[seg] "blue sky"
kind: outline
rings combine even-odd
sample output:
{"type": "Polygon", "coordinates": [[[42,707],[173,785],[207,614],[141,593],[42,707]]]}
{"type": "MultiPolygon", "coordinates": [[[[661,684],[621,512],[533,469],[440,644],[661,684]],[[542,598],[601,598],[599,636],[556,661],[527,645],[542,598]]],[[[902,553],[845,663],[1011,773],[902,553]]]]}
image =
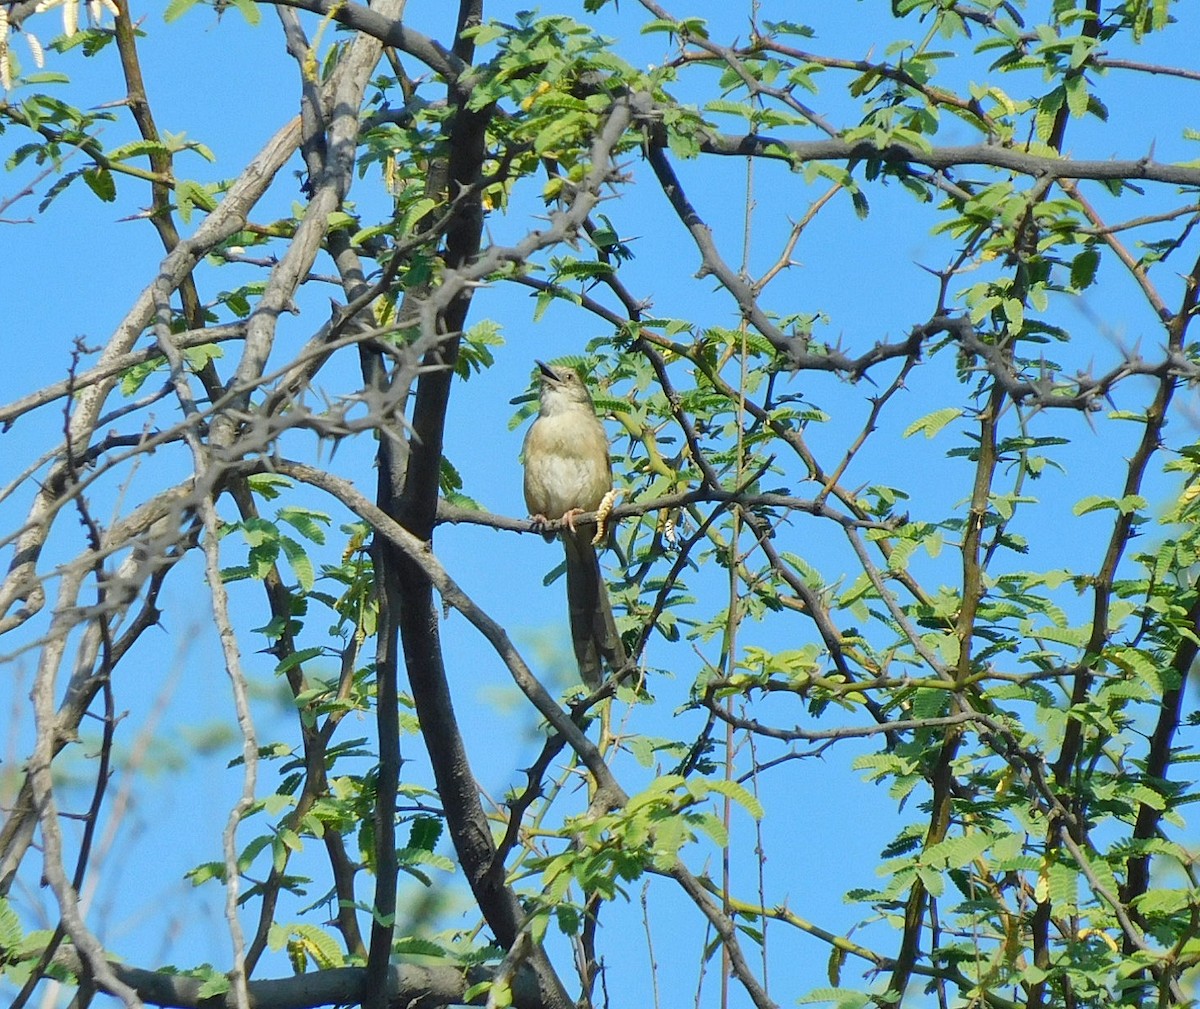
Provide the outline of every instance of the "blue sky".
{"type": "MultiPolygon", "coordinates": [[[[136,658],[144,681],[118,684],[122,747],[129,748],[162,695],[167,670],[182,670],[150,750],[157,772],[143,771],[118,844],[95,904],[94,923],[117,952],[138,965],[229,963],[216,885],[194,891],[181,875],[198,862],[219,858],[219,831],[240,782],[223,768],[235,744],[193,756],[189,727],[229,720],[229,691],[212,634],[198,556],[175,572],[165,592],[163,632],[154,631],[136,658]]],[[[78,184],[32,224],[4,225],[0,297],[0,345],[13,349],[0,374],[0,402],[63,376],[75,335],[99,345],[150,277],[161,250],[147,222],[123,220],[150,202],[141,185],[121,178],[117,204],[101,205],[78,184]]],[[[148,90],[161,128],[200,140],[216,153],[216,165],[185,156],[178,171],[204,181],[230,176],[296,108],[296,72],[269,8],[255,30],[230,11],[220,22],[200,7],[169,27],[148,4],[142,51],[148,90]]],[[[823,335],[859,348],[900,335],[931,312],[934,286],[925,269],[945,264],[951,246],[929,234],[936,215],[894,187],[869,189],[872,215],[862,222],[842,199],[820,213],[796,250],[801,265],[772,286],[768,307],[822,311],[830,319],[823,335]]],[[[827,757],[794,764],[787,777],[764,776],[766,806],[783,811],[765,822],[767,898],[835,930],[851,929],[863,909],[841,903],[844,890],[873,884],[875,856],[899,823],[887,793],[847,770],[851,756],[871,746],[849,743],[827,757]]],[[[535,327],[527,291],[497,287],[480,293],[471,319],[497,319],[507,340],[496,367],[457,388],[446,450],[474,496],[496,513],[523,515],[518,457],[523,430],[509,430],[513,398],[526,390],[533,359],[577,352],[604,327],[558,305],[535,327]]],[[[562,584],[543,588],[541,579],[559,555],[539,538],[457,526],[438,532],[437,551],[448,570],[487,611],[511,629],[540,670],[569,682],[562,584]]],[[[700,261],[643,164],[629,157],[634,180],[605,210],[636,253],[625,282],[661,316],[683,316],[709,325],[736,326],[732,302],[691,277],[700,261]]],[[[481,784],[498,799],[538,749],[505,670],[461,618],[452,613],[443,625],[448,662],[481,784]]],[[[914,515],[942,516],[962,498],[967,464],[944,458],[953,430],[933,440],[899,437],[905,426],[945,400],[954,372],[949,354],[918,367],[883,431],[845,481],[919,481],[914,515]]],[[[1063,456],[1066,474],[1049,473],[1034,490],[1045,503],[1027,529],[1041,569],[1098,554],[1104,522],[1070,519],[1071,506],[1085,493],[1113,493],[1121,472],[1104,468],[1137,432],[1111,423],[1054,417],[1077,440],[1063,456]]],[[[1195,107],[1194,92],[1181,83],[1156,82],[1156,104],[1145,104],[1138,79],[1114,74],[1109,127],[1073,122],[1067,147],[1075,157],[1129,157],[1150,151],[1163,162],[1197,156],[1182,133],[1179,109],[1195,107]]],[[[1084,305],[1063,304],[1055,310],[1084,337],[1061,355],[1101,369],[1130,345],[1158,346],[1162,332],[1125,276],[1110,266],[1084,305]]],[[[819,50],[860,57],[897,34],[882,0],[832,3],[797,2],[788,16],[815,24],[819,50]]],[[[678,164],[681,178],[732,262],[740,249],[746,165],[730,160],[678,164]]],[[[788,226],[820,193],[777,164],[754,166],[753,270],[772,262],[788,226]]],[[[811,435],[817,452],[833,458],[866,415],[868,388],[806,373],[789,381],[835,419],[811,435]]],[[[659,706],[630,715],[635,731],[682,736],[701,722],[694,712],[670,716],[685,700],[697,657],[653,642],[648,663],[678,666],[677,678],[654,682],[659,706]]],[[[781,1002],[824,981],[825,946],[774,930],[773,976],[781,1002]]],[[[606,926],[615,990],[646,984],[646,950],[635,886],[632,903],[606,926]]],[[[124,91],[115,59],[82,60],[74,53],[49,62],[73,78],[66,97],[92,106],[119,99],[124,91]]],[[[640,36],[641,9],[629,0],[600,20],[627,59],[641,66],[661,59],[670,46],[664,35],[640,36]]],[[[702,933],[684,940],[657,937],[660,991],[693,992],[702,933]],[[690,954],[664,961],[666,947],[690,954]]],[[[50,406],[5,433],[11,458],[24,460],[59,437],[62,414],[50,406]]],[[[848,551],[797,519],[790,544],[823,570],[851,569],[848,551]]],[[[325,461],[369,494],[374,486],[371,441],[362,438],[325,461]]],[[[653,880],[650,911],[667,935],[686,929],[682,905],[663,880],[653,880]]],[[[717,39],[746,34],[746,5],[697,3],[717,39]]],[[[533,191],[519,194],[509,217],[489,220],[489,237],[503,243],[522,233],[537,205],[533,191]]],[[[438,0],[409,0],[409,21],[445,38],[449,7],[438,0]]],[[[29,654],[10,660],[11,675],[0,681],[0,704],[18,705],[29,687],[29,654]]],[[[1148,61],[1188,62],[1179,40],[1197,37],[1184,24],[1169,45],[1151,37],[1137,56],[1148,61]]],[[[287,713],[264,699],[257,707],[261,740],[292,738],[287,713]]],[[[298,182],[285,170],[256,220],[302,199],[298,182]]],[[[257,586],[241,584],[232,589],[247,629],[264,621],[257,586]]],[[[282,325],[285,347],[306,337],[321,316],[319,308],[282,325]]],[[[234,286],[254,271],[234,268],[206,274],[206,296],[234,286]]],[[[1195,396],[1188,392],[1172,437],[1194,439],[1195,396]]],[[[836,87],[827,85],[820,110],[838,122],[851,112],[836,87]]],[[[5,771],[30,745],[23,727],[14,726],[5,742],[5,771]]],[[[246,667],[267,682],[274,662],[247,639],[246,667]]],[[[953,583],[955,558],[947,550],[920,573],[953,583]]],[[[370,175],[351,194],[367,212],[381,203],[370,175]]],[[[18,521],[29,495],[0,502],[4,529],[18,521]]],[[[133,138],[133,126],[119,111],[105,143],[133,138]]],[[[688,855],[693,867],[715,864],[717,851],[704,841],[688,855]]],[[[29,164],[0,183],[0,198],[33,176],[29,164]]],[[[734,842],[745,844],[754,827],[748,817],[735,813],[734,842]]],[[[654,772],[624,767],[631,791],[654,772]]],[[[262,977],[290,972],[280,956],[260,969],[262,977]]],[[[1123,218],[1151,211],[1154,193],[1125,210],[1123,218]]],[[[788,640],[772,629],[755,643],[782,648],[788,640]]],[[[4,158],[22,139],[14,129],[0,139],[4,158]]],[[[45,895],[23,888],[22,906],[39,906],[45,895]]],[[[54,31],[53,12],[32,26],[47,37],[54,31]]],[[[309,636],[318,641],[326,618],[310,618],[309,636]]],[[[34,213],[28,200],[9,210],[10,219],[34,213]]],[[[1163,478],[1152,486],[1165,502],[1173,484],[1163,478]]],[[[737,882],[748,895],[754,887],[753,867],[737,882]]],[[[1195,7],[1176,5],[1194,30],[1195,7]]],[[[316,291],[304,307],[316,306],[332,292],[316,291]]],[[[938,142],[965,142],[951,127],[938,142]]],[[[716,982],[709,976],[703,1002],[710,1005],[716,982]]],[[[417,757],[419,741],[409,737],[405,752],[417,757]]]]}

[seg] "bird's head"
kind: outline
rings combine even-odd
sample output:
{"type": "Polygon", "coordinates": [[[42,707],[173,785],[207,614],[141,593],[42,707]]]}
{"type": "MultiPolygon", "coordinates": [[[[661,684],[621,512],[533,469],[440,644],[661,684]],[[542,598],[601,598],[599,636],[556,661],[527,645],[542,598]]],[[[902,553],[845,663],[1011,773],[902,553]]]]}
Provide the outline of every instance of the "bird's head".
{"type": "Polygon", "coordinates": [[[589,410],[593,409],[591,397],[581,377],[574,369],[564,366],[552,366],[537,360],[540,375],[541,387],[540,397],[541,413],[546,414],[586,406],[589,410]]]}

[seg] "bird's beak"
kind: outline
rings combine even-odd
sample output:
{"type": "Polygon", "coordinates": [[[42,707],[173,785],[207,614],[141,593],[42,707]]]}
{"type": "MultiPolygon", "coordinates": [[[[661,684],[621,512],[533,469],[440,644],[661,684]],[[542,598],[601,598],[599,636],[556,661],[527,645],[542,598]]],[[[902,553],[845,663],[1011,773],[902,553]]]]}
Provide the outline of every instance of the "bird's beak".
{"type": "Polygon", "coordinates": [[[552,367],[541,361],[535,361],[543,379],[555,383],[561,382],[561,377],[552,367]]]}

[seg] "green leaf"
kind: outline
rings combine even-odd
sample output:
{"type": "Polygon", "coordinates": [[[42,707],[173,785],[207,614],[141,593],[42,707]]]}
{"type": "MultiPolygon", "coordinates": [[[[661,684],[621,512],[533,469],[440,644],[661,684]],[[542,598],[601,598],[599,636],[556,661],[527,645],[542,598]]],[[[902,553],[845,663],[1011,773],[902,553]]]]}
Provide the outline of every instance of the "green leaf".
{"type": "Polygon", "coordinates": [[[261,19],[261,13],[256,3],[252,0],[231,0],[250,26],[254,26],[258,25],[261,19]]]}
{"type": "Polygon", "coordinates": [[[534,139],[534,150],[539,156],[545,154],[576,135],[586,118],[576,113],[555,118],[551,122],[538,132],[534,139]]]}
{"type": "Polygon", "coordinates": [[[293,486],[292,480],[279,474],[269,473],[252,474],[247,480],[251,490],[256,494],[266,500],[273,500],[277,498],[282,490],[293,486]]]}
{"type": "Polygon", "coordinates": [[[1114,509],[1118,507],[1116,499],[1107,496],[1091,495],[1077,502],[1072,509],[1074,515],[1078,517],[1091,512],[1104,509],[1114,509]]]}
{"type": "Polygon", "coordinates": [[[554,909],[559,930],[565,935],[572,936],[579,934],[581,924],[581,917],[578,909],[573,904],[561,903],[554,909]]]}
{"type": "Polygon", "coordinates": [[[224,974],[209,968],[202,983],[198,989],[196,995],[197,999],[202,1000],[226,995],[231,989],[230,979],[224,974]]]}
{"type": "Polygon", "coordinates": [[[204,344],[195,347],[185,348],[183,354],[193,371],[200,371],[211,361],[224,357],[224,349],[216,344],[204,344]]]}
{"type": "Polygon", "coordinates": [[[683,159],[694,159],[700,152],[700,144],[694,132],[684,132],[672,128],[668,132],[668,146],[674,156],[683,159]]]}
{"type": "Polygon", "coordinates": [[[489,992],[492,986],[492,981],[489,979],[477,983],[467,988],[462,997],[462,1001],[466,1004],[474,1004],[481,999],[482,996],[489,992]]]}
{"type": "Polygon", "coordinates": [[[1082,74],[1066,77],[1065,85],[1067,104],[1072,117],[1080,118],[1085,115],[1088,109],[1088,93],[1086,77],[1082,74]]]}
{"type": "Polygon", "coordinates": [[[212,861],[203,863],[186,872],[184,877],[190,880],[193,886],[198,886],[211,879],[224,881],[225,869],[223,862],[212,861]]]}
{"type": "Polygon", "coordinates": [[[917,876],[921,881],[930,895],[935,898],[941,897],[945,888],[945,879],[941,873],[925,867],[921,867],[917,869],[917,876]]]}
{"type": "Polygon", "coordinates": [[[276,518],[290,525],[306,538],[319,545],[323,545],[326,541],[325,532],[320,524],[328,525],[333,521],[327,513],[292,506],[279,509],[276,518]]]}
{"type": "Polygon", "coordinates": [[[1018,333],[1024,324],[1025,312],[1025,305],[1017,298],[1005,298],[1001,305],[1002,312],[1008,324],[1009,333],[1018,333]]]}
{"type": "Polygon", "coordinates": [[[162,357],[156,357],[128,369],[122,376],[120,387],[122,395],[129,397],[134,395],[142,386],[148,377],[156,371],[166,366],[166,359],[162,357]]]}
{"type": "Polygon", "coordinates": [[[164,154],[169,152],[168,146],[159,141],[152,141],[142,139],[122,145],[109,151],[107,157],[110,162],[123,161],[139,155],[164,154]]]}
{"type": "Polygon", "coordinates": [[[1147,785],[1139,783],[1135,783],[1129,786],[1121,788],[1121,794],[1154,810],[1162,811],[1166,809],[1167,805],[1165,798],[1147,785]]]}
{"type": "Polygon", "coordinates": [[[915,540],[900,540],[894,544],[893,550],[887,559],[888,569],[892,571],[906,571],[908,561],[919,546],[919,542],[915,540]]]}
{"type": "Polygon", "coordinates": [[[0,949],[10,950],[16,947],[22,938],[23,934],[19,918],[5,897],[0,897],[0,949]]]}
{"type": "Polygon", "coordinates": [[[446,873],[453,873],[455,869],[455,862],[446,856],[423,848],[399,848],[397,852],[397,864],[400,869],[421,880],[424,885],[432,886],[432,879],[424,873],[417,870],[417,866],[429,866],[446,873]]]}
{"type": "Polygon", "coordinates": [[[421,849],[429,851],[433,850],[443,831],[443,821],[438,817],[426,815],[421,815],[414,818],[411,823],[408,845],[409,849],[421,849]]]}
{"type": "MultiPolygon", "coordinates": [[[[412,936],[406,936],[396,940],[393,945],[393,953],[402,955],[415,955],[446,958],[448,952],[434,941],[412,936]]],[[[464,1002],[469,1001],[469,996],[464,996],[464,1002]]]]}
{"type": "Polygon", "coordinates": [[[765,814],[762,803],[739,783],[733,780],[721,779],[705,779],[703,783],[707,790],[724,796],[739,804],[756,820],[761,820],[765,814]]]}
{"type": "Polygon", "coordinates": [[[275,668],[275,674],[282,674],[293,668],[319,656],[324,653],[324,649],[320,647],[312,647],[293,652],[282,659],[275,668]]]}
{"type": "Polygon", "coordinates": [[[1065,100],[1065,89],[1061,86],[1052,91],[1042,98],[1038,105],[1038,110],[1035,117],[1035,127],[1037,139],[1045,143],[1049,141],[1058,111],[1062,106],[1065,100]]]}
{"type": "Polygon", "coordinates": [[[982,855],[993,843],[990,835],[981,831],[969,835],[948,838],[929,847],[921,856],[921,861],[941,868],[952,869],[962,868],[969,865],[982,855]]]}
{"type": "Polygon", "coordinates": [[[830,1004],[836,1009],[863,1009],[872,1004],[873,999],[870,995],[861,992],[838,988],[820,988],[812,991],[796,1000],[801,1004],[830,1004]]]}
{"type": "Polygon", "coordinates": [[[259,546],[277,539],[279,535],[278,528],[269,520],[259,517],[251,517],[240,524],[239,528],[246,543],[252,547],[259,546]]]}
{"type": "Polygon", "coordinates": [[[1075,909],[1078,905],[1078,890],[1080,877],[1077,869],[1073,866],[1056,863],[1050,866],[1049,875],[1049,895],[1054,904],[1065,909],[1075,909]]]}
{"type": "Polygon", "coordinates": [[[6,170],[11,171],[20,165],[29,157],[33,155],[38,154],[44,150],[43,145],[38,143],[28,143],[20,145],[6,161],[5,166],[6,170]]]}
{"type": "Polygon", "coordinates": [[[755,110],[749,105],[718,98],[705,104],[705,111],[721,114],[727,114],[750,120],[755,119],[755,110]]]}
{"type": "MultiPolygon", "coordinates": [[[[405,208],[400,218],[397,229],[400,236],[408,236],[422,220],[438,206],[438,202],[427,197],[416,200],[405,208]]],[[[355,235],[353,241],[358,242],[364,241],[373,229],[367,229],[355,235]]]]}
{"type": "Polygon", "coordinates": [[[535,306],[533,314],[533,320],[535,323],[540,321],[546,311],[556,298],[561,296],[554,290],[549,290],[543,289],[537,293],[535,300],[535,306]]]}
{"type": "Polygon", "coordinates": [[[313,564],[304,547],[297,541],[287,536],[279,536],[279,543],[302,591],[306,593],[311,591],[315,582],[315,574],[313,564]]]}
{"type": "Polygon", "coordinates": [[[814,29],[806,25],[787,20],[777,21],[764,20],[763,25],[769,35],[795,35],[808,38],[814,37],[814,29]]]}
{"type": "Polygon", "coordinates": [[[1176,914],[1197,903],[1196,896],[1185,890],[1160,888],[1154,888],[1134,899],[1133,903],[1142,914],[1150,916],[1166,916],[1176,914]]]}
{"type": "Polygon", "coordinates": [[[111,172],[107,168],[100,167],[83,170],[82,177],[91,190],[104,202],[113,202],[116,198],[116,190],[115,181],[111,172]]]}
{"type": "Polygon", "coordinates": [[[509,27],[493,22],[468,28],[461,33],[463,37],[473,39],[476,45],[481,47],[502,37],[509,33],[509,27]]]}
{"type": "Polygon", "coordinates": [[[902,437],[907,438],[922,431],[927,439],[931,439],[947,425],[963,415],[963,408],[947,407],[928,414],[909,425],[903,432],[902,437]]]}
{"type": "Polygon", "coordinates": [[[199,0],[170,0],[163,14],[164,21],[168,23],[175,21],[199,2],[199,0]]]}
{"type": "Polygon", "coordinates": [[[238,869],[244,871],[248,869],[260,852],[273,842],[273,835],[265,834],[252,839],[244,848],[238,860],[238,869]]]}
{"type": "MultiPolygon", "coordinates": [[[[493,1006],[497,1009],[507,1009],[513,1004],[513,995],[510,982],[506,980],[498,980],[492,982],[487,1000],[489,1007],[493,1006]]],[[[535,919],[534,926],[538,923],[535,919]]]]}
{"type": "Polygon", "coordinates": [[[672,20],[657,18],[652,20],[645,22],[640,29],[640,34],[663,33],[675,33],[677,30],[677,23],[672,20]]]}
{"type": "Polygon", "coordinates": [[[1076,256],[1072,261],[1070,271],[1070,284],[1072,289],[1077,292],[1084,290],[1095,281],[1099,260],[1099,252],[1094,248],[1087,248],[1076,256]]]}
{"type": "Polygon", "coordinates": [[[44,212],[61,193],[65,191],[74,181],[83,175],[82,169],[66,173],[52,184],[38,206],[39,213],[44,212]]]}
{"type": "Polygon", "coordinates": [[[176,181],[175,192],[175,200],[181,216],[185,223],[190,221],[192,211],[197,207],[206,212],[210,212],[216,208],[217,204],[210,188],[194,181],[185,179],[176,181]]]}
{"type": "Polygon", "coordinates": [[[1117,503],[1118,510],[1123,514],[1132,514],[1149,508],[1149,502],[1142,495],[1130,494],[1122,497],[1117,503]]]}

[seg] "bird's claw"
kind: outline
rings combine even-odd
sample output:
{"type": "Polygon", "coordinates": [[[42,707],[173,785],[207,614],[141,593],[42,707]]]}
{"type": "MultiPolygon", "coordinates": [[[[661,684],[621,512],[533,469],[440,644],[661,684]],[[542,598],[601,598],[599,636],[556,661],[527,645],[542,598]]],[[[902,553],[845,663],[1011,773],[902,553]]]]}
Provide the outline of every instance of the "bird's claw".
{"type": "Polygon", "coordinates": [[[586,514],[585,510],[581,508],[573,508],[564,513],[562,519],[571,533],[576,533],[575,522],[580,515],[586,514]]]}

